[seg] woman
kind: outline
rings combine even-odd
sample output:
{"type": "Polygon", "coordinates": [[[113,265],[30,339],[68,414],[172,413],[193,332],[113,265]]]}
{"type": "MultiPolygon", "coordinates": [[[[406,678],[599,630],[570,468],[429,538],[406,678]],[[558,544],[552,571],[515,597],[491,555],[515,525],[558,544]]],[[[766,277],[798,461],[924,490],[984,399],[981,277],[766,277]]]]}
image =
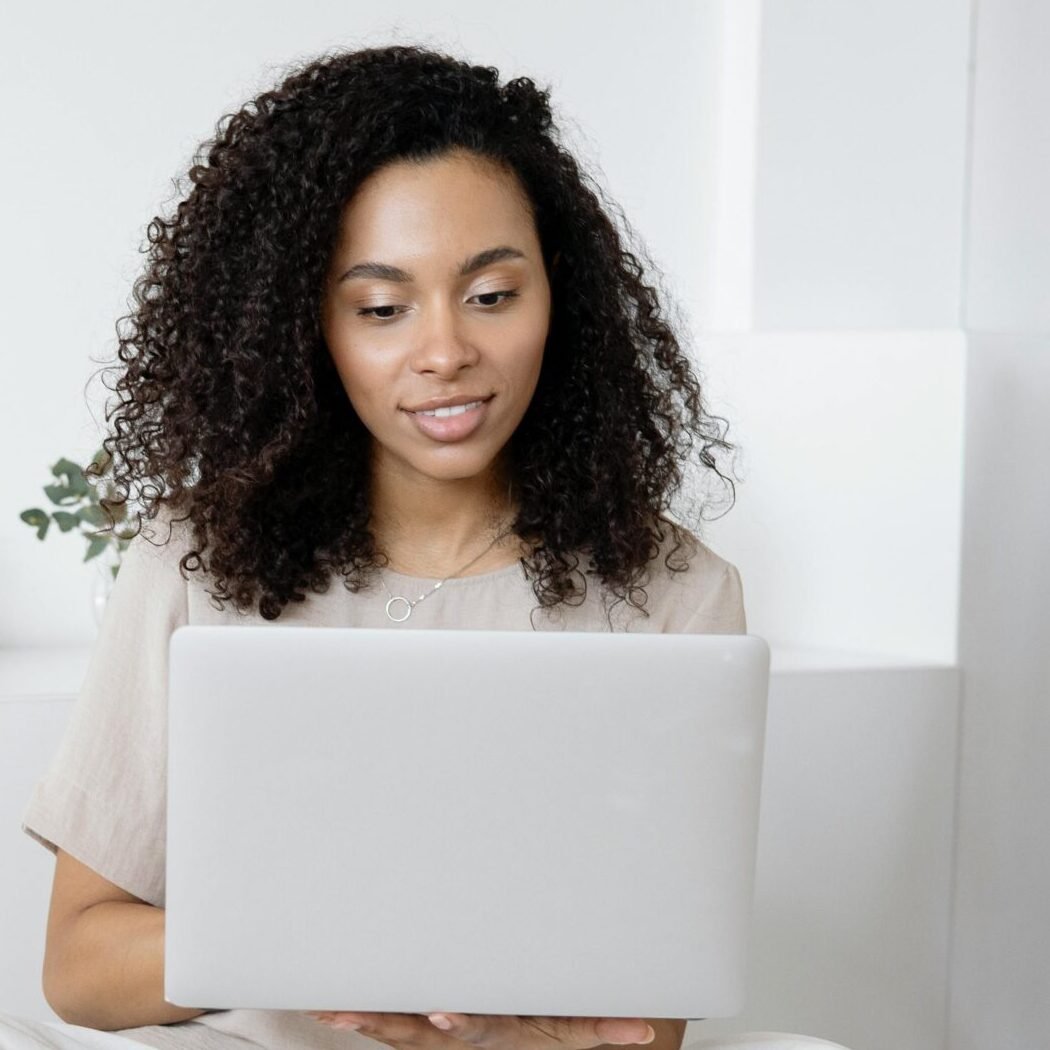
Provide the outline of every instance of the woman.
{"type": "MultiPolygon", "coordinates": [[[[400,46],[336,54],[308,64],[232,116],[188,174],[194,186],[173,217],[150,223],[150,264],[136,285],[136,308],[120,338],[117,421],[105,444],[113,459],[113,509],[134,495],[166,528],[142,530],[125,552],[80,696],[56,759],[33,793],[22,828],[57,854],[43,981],[73,1047],[121,1037],[154,1047],[343,1047],[354,1041],[450,1050],[468,1044],[528,1050],[647,1042],[657,1050],[678,1050],[684,1020],[451,1016],[447,1035],[440,1015],[367,1015],[357,1035],[331,1026],[352,1016],[256,1010],[204,1011],[172,1006],[162,997],[167,642],[180,623],[286,622],[346,626],[745,632],[738,570],[664,515],[690,467],[721,475],[711,451],[731,449],[705,411],[698,382],[642,272],[571,155],[558,144],[547,96],[525,77],[500,85],[497,72],[420,48],[400,46]]],[[[42,1041],[46,1027],[9,1018],[7,1031],[42,1041]]]]}

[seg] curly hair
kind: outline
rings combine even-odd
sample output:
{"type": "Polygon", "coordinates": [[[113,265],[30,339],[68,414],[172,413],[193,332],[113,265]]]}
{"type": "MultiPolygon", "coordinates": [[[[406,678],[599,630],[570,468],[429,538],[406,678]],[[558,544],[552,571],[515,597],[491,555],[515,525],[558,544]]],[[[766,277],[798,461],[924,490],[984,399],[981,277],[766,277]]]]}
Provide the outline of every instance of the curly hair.
{"type": "Polygon", "coordinates": [[[212,605],[229,602],[274,621],[288,602],[326,591],[336,570],[352,593],[364,588],[385,558],[369,528],[369,433],[351,407],[323,339],[320,320],[323,281],[344,206],[368,175],[397,160],[423,161],[465,148],[514,172],[530,203],[551,285],[550,327],[537,389],[507,448],[516,516],[513,527],[532,552],[522,562],[541,608],[582,599],[580,555],[585,552],[607,592],[645,612],[646,591],[637,584],[671,527],[676,544],[664,561],[673,572],[689,567],[669,560],[691,535],[665,516],[690,467],[713,472],[735,492],[712,453],[734,449],[705,407],[701,384],[635,254],[627,250],[598,188],[560,141],[546,91],[524,76],[500,84],[498,71],[422,47],[400,45],[326,52],[217,123],[216,134],[197,149],[187,175],[193,186],[169,218],[155,217],[147,227],[147,265],[133,287],[130,312],[118,320],[117,404],[105,412],[113,432],[103,440],[111,494],[100,501],[113,529],[134,489],[140,524],[164,511],[192,524],[195,545],[180,560],[180,573],[205,568],[214,583],[212,605]]]}

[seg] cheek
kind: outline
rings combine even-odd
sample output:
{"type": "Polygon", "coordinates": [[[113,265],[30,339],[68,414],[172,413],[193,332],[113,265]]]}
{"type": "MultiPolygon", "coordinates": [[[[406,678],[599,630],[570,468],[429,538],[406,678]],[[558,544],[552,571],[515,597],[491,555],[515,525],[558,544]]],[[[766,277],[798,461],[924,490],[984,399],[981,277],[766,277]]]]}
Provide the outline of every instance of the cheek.
{"type": "Polygon", "coordinates": [[[542,367],[545,347],[546,335],[544,331],[541,335],[535,336],[520,348],[520,352],[515,362],[518,376],[524,382],[528,382],[533,388],[537,382],[542,367]]]}
{"type": "Polygon", "coordinates": [[[382,369],[383,356],[360,339],[345,339],[333,346],[332,355],[336,367],[346,386],[351,389],[365,389],[374,386],[382,369]]]}
{"type": "Polygon", "coordinates": [[[534,319],[514,333],[508,344],[508,352],[503,363],[506,369],[518,379],[538,376],[542,363],[549,326],[546,317],[534,319]]]}
{"type": "Polygon", "coordinates": [[[518,352],[503,361],[501,370],[510,396],[507,405],[511,415],[521,418],[527,410],[533,399],[538,385],[542,362],[542,345],[530,344],[517,347],[518,352]]]}
{"type": "Polygon", "coordinates": [[[381,411],[393,388],[393,377],[387,375],[382,363],[365,352],[346,350],[333,355],[333,360],[345,391],[358,415],[364,418],[381,411]]]}

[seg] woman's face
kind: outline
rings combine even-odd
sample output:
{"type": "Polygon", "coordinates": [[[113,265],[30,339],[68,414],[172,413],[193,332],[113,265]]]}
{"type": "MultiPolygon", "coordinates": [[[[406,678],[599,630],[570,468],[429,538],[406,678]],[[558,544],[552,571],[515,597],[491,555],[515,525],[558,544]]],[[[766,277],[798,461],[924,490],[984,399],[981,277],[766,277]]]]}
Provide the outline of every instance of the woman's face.
{"type": "Polygon", "coordinates": [[[534,224],[513,175],[459,153],[419,165],[400,161],[370,176],[344,209],[325,288],[322,323],[325,340],[353,408],[373,436],[373,469],[440,480],[467,479],[488,472],[525,414],[537,384],[550,322],[550,289],[534,224]],[[485,402],[449,419],[412,412],[433,399],[462,397],[485,402]]]}

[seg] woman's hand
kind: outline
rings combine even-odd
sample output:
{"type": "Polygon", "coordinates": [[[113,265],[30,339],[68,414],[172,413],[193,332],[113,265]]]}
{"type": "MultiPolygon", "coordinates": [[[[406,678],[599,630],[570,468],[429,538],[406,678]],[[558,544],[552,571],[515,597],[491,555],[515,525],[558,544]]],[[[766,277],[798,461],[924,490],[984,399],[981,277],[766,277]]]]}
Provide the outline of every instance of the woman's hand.
{"type": "Polygon", "coordinates": [[[451,1050],[466,1043],[489,1050],[585,1050],[608,1043],[622,1045],[650,1043],[655,1037],[652,1027],[643,1019],[575,1017],[551,1017],[433,1013],[428,1015],[401,1013],[334,1012],[309,1012],[318,1021],[339,1028],[355,1028],[371,1038],[399,1050],[451,1050]]]}

